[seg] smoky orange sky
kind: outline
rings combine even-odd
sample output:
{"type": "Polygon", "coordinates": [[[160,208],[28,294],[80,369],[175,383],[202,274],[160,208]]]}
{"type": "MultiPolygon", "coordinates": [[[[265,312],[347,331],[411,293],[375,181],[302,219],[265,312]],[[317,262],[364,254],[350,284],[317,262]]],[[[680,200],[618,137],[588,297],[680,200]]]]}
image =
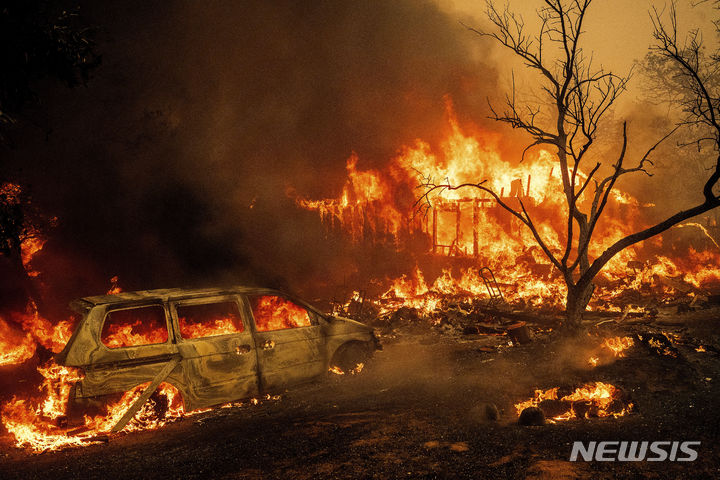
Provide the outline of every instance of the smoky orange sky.
{"type": "MultiPolygon", "coordinates": [[[[652,40],[652,24],[649,13],[654,7],[660,11],[669,8],[670,2],[647,0],[599,0],[592,4],[585,22],[586,49],[594,51],[597,59],[610,69],[626,70],[645,55],[652,40]]],[[[681,1],[676,4],[681,32],[709,26],[714,9],[710,2],[697,2],[681,1]]],[[[436,0],[443,10],[466,19],[471,19],[478,25],[487,25],[485,14],[485,2],[473,0],[436,0]]],[[[511,10],[522,14],[529,28],[535,27],[536,9],[544,3],[540,1],[512,0],[509,3],[511,10]]],[[[496,4],[500,8],[506,3],[499,0],[496,4]]],[[[705,38],[712,41],[713,35],[705,38]]]]}

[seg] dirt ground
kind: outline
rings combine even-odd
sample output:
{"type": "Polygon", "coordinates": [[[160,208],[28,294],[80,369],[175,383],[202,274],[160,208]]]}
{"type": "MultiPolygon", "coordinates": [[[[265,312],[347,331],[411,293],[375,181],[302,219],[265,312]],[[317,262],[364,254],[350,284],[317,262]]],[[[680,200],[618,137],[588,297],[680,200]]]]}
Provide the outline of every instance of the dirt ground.
{"type": "MultiPolygon", "coordinates": [[[[11,446],[7,437],[0,439],[0,479],[148,478],[277,478],[288,479],[333,478],[534,478],[720,478],[720,449],[716,445],[720,432],[720,356],[714,351],[696,352],[695,343],[677,344],[678,358],[666,357],[638,343],[624,357],[590,369],[586,358],[604,335],[646,332],[649,326],[615,326],[572,342],[553,332],[539,334],[531,345],[491,347],[503,343],[504,338],[478,335],[451,337],[431,332],[385,339],[385,348],[359,376],[336,377],[283,392],[280,400],[265,400],[256,405],[220,409],[179,420],[159,430],[113,436],[108,443],[35,455],[11,446]],[[531,427],[519,426],[513,404],[531,397],[534,388],[578,385],[588,381],[605,381],[622,388],[637,408],[628,416],[566,421],[531,427]],[[573,440],[687,440],[702,441],[696,462],[568,462],[573,440]],[[494,403],[501,412],[497,422],[485,419],[485,403],[494,403]]],[[[688,337],[687,329],[679,328],[680,333],[688,337]]]]}

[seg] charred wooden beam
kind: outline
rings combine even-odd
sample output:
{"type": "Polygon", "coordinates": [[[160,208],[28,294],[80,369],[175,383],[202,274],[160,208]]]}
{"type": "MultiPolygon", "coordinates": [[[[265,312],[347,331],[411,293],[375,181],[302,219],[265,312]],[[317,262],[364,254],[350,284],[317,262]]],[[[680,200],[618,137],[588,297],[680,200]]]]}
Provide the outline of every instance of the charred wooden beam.
{"type": "Polygon", "coordinates": [[[156,376],[147,388],[143,392],[141,396],[132,404],[118,422],[113,427],[111,430],[112,433],[120,432],[135,415],[142,406],[163,381],[168,377],[175,367],[179,364],[182,359],[180,356],[177,356],[166,364],[166,365],[156,376]]]}

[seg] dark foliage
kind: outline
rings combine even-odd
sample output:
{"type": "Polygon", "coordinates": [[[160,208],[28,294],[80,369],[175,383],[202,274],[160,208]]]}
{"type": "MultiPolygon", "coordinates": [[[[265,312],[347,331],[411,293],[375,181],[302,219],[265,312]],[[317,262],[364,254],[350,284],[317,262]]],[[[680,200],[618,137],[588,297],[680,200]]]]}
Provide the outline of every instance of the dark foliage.
{"type": "Polygon", "coordinates": [[[16,117],[27,103],[36,100],[36,95],[32,87],[34,81],[45,78],[54,78],[71,87],[87,81],[90,71],[99,65],[101,57],[94,52],[93,28],[84,23],[77,7],[70,7],[59,2],[44,0],[6,0],[0,10],[0,130],[15,121],[16,117]]]}

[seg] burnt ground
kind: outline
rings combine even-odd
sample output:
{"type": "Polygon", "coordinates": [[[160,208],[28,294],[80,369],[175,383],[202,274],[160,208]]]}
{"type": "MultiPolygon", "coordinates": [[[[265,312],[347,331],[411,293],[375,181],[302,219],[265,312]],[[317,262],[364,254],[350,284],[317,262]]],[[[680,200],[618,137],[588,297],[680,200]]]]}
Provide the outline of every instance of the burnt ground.
{"type": "Polygon", "coordinates": [[[716,445],[720,432],[720,357],[715,351],[695,352],[696,345],[715,342],[714,318],[705,322],[703,328],[606,324],[599,336],[589,335],[570,341],[553,332],[539,334],[532,344],[509,347],[505,337],[448,335],[428,332],[385,339],[385,349],[362,374],[308,384],[283,393],[281,399],[190,416],[157,430],[113,436],[108,443],[36,455],[11,447],[5,436],[0,447],[0,477],[4,479],[137,478],[522,478],[720,478],[720,449],[716,445]],[[637,408],[625,417],[573,420],[531,427],[518,426],[513,403],[530,398],[534,387],[573,386],[588,381],[606,381],[622,388],[637,408]],[[574,440],[701,440],[696,462],[567,462],[574,440]],[[678,332],[677,359],[665,356],[640,343],[634,346],[627,356],[590,369],[585,360],[603,336],[663,331],[678,332]],[[498,422],[485,420],[484,403],[493,402],[501,410],[498,422]]]}

